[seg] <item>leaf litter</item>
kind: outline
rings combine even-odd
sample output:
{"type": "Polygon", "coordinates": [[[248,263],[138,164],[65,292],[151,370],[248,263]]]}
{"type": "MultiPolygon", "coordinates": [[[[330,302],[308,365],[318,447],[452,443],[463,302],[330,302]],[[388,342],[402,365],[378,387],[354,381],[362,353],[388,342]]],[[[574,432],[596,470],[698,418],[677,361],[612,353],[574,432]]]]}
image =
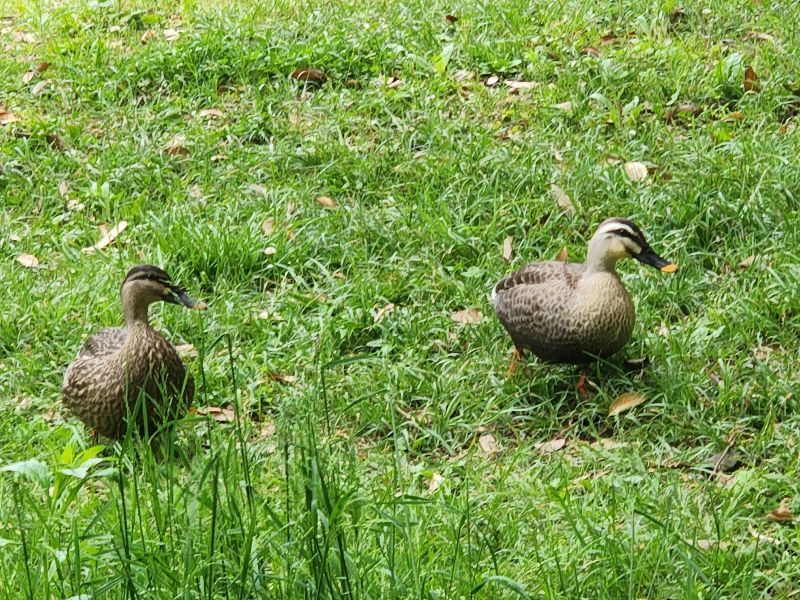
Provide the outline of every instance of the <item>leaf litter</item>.
{"type": "Polygon", "coordinates": [[[627,392],[618,396],[610,405],[608,411],[608,416],[613,416],[627,411],[641,404],[647,400],[646,396],[637,392],[627,392]]]}
{"type": "Polygon", "coordinates": [[[105,226],[101,226],[101,236],[98,242],[91,246],[82,249],[85,254],[90,254],[104,249],[114,242],[117,238],[128,226],[128,221],[122,220],[115,226],[110,229],[106,230],[105,226]]]}

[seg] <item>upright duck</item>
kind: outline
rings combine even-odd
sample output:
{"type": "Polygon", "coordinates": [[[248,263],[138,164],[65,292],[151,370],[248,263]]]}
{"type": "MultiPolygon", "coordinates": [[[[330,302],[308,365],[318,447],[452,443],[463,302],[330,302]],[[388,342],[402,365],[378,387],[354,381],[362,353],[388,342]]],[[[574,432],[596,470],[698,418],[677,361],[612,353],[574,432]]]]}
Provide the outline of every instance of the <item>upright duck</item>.
{"type": "Polygon", "coordinates": [[[502,279],[494,287],[492,295],[495,312],[516,346],[516,358],[528,349],[543,361],[557,363],[586,363],[598,357],[606,357],[620,350],[630,338],[635,320],[635,308],[629,294],[617,275],[615,268],[617,261],[624,258],[632,258],[667,273],[676,271],[677,267],[655,253],[645,239],[641,229],[630,220],[610,217],[600,225],[589,243],[586,263],[572,263],[549,261],[533,263],[502,279]]]}
{"type": "Polygon", "coordinates": [[[196,302],[160,268],[152,265],[138,265],[129,270],[121,286],[121,300],[126,327],[104,329],[88,338],[75,359],[67,368],[62,386],[63,404],[97,434],[116,440],[124,436],[131,418],[141,433],[153,434],[163,425],[185,413],[193,400],[194,382],[172,344],[149,323],[148,310],[150,304],[161,301],[201,310],[205,309],[205,304],[196,302]]]}

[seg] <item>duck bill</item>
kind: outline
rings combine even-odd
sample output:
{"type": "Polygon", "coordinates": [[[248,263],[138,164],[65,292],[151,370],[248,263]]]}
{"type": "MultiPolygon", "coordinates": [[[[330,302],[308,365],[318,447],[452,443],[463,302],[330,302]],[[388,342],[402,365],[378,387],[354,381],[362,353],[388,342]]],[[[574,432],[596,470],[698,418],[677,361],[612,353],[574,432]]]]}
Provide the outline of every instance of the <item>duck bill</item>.
{"type": "Polygon", "coordinates": [[[673,263],[664,259],[658,255],[650,248],[644,248],[639,254],[634,257],[635,258],[642,263],[653,267],[665,273],[672,273],[677,270],[677,266],[673,263]]]}
{"type": "Polygon", "coordinates": [[[198,310],[205,310],[207,307],[205,303],[196,301],[186,294],[186,292],[179,290],[172,290],[168,296],[167,301],[174,304],[186,306],[186,308],[198,310]]]}

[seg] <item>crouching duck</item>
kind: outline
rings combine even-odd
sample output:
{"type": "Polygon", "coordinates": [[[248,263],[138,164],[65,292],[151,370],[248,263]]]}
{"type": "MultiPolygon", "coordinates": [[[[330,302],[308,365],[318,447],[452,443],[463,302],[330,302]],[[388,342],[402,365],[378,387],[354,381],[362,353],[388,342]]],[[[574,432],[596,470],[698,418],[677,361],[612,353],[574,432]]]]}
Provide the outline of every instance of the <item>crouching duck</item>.
{"type": "Polygon", "coordinates": [[[64,406],[93,430],[95,436],[100,435],[113,439],[120,439],[126,434],[129,424],[134,423],[139,433],[153,435],[165,424],[184,414],[193,401],[194,382],[172,344],[148,322],[148,309],[151,303],[161,301],[201,310],[206,308],[205,303],[193,301],[180,286],[176,285],[165,271],[153,265],[138,265],[129,270],[121,286],[121,300],[126,327],[103,329],[87,339],[75,359],[66,370],[61,391],[64,406]]]}
{"type": "Polygon", "coordinates": [[[587,259],[583,264],[549,261],[533,263],[502,279],[494,287],[492,295],[494,310],[515,344],[515,358],[519,358],[527,350],[546,362],[578,364],[609,356],[622,348],[630,338],[635,320],[635,308],[630,296],[614,269],[619,259],[632,258],[667,273],[676,271],[677,267],[654,252],[639,227],[629,220],[621,218],[609,218],[600,225],[589,243],[587,259]]]}

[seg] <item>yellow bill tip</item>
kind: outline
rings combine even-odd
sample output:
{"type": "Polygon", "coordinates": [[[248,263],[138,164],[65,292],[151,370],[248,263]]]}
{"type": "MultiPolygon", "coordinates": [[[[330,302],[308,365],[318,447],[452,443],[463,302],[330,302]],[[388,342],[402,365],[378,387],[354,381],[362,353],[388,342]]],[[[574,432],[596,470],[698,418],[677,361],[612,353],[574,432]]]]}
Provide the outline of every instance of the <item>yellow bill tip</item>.
{"type": "Polygon", "coordinates": [[[673,263],[669,263],[661,268],[660,270],[663,272],[668,273],[672,273],[676,271],[677,271],[678,267],[673,263]]]}

